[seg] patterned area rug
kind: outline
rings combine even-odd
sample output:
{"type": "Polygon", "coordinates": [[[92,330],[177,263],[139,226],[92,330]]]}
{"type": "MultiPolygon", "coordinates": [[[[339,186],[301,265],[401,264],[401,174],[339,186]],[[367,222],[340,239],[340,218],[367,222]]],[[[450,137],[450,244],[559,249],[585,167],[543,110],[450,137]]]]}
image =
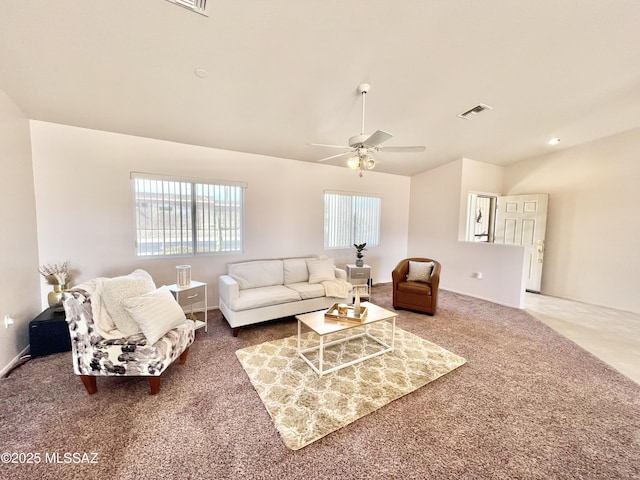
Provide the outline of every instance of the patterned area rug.
{"type": "MultiPolygon", "coordinates": [[[[452,371],[465,363],[465,359],[396,326],[395,350],[326,375],[321,378],[297,355],[297,337],[293,336],[238,350],[236,354],[270,415],[286,446],[293,450],[299,449],[452,371]]],[[[370,339],[362,337],[327,348],[325,352],[325,369],[381,347],[370,339]]],[[[379,322],[369,326],[369,332],[389,343],[391,339],[391,323],[379,322]]],[[[317,345],[318,336],[309,331],[302,336],[302,348],[317,345]]],[[[311,359],[317,367],[317,359],[310,355],[311,359]]],[[[334,335],[330,339],[337,339],[340,335],[334,335]]]]}

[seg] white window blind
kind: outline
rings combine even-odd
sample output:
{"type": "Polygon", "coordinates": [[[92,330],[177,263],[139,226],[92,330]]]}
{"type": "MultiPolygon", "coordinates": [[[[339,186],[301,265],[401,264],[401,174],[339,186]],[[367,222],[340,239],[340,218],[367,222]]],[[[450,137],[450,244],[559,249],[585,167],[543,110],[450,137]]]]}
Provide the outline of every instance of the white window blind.
{"type": "Polygon", "coordinates": [[[338,192],[325,191],[324,196],[324,247],[328,249],[335,248],[348,248],[356,244],[366,243],[370,247],[379,245],[381,198],[376,196],[338,192]]]}
{"type": "Polygon", "coordinates": [[[136,232],[136,253],[138,257],[161,256],[179,256],[209,253],[237,252],[242,251],[243,201],[244,185],[237,183],[230,184],[198,180],[166,178],[156,175],[131,173],[134,185],[136,232]]]}
{"type": "Polygon", "coordinates": [[[196,226],[199,252],[236,252],[242,250],[242,238],[241,231],[242,221],[243,189],[236,186],[212,184],[196,184],[196,226]]]}

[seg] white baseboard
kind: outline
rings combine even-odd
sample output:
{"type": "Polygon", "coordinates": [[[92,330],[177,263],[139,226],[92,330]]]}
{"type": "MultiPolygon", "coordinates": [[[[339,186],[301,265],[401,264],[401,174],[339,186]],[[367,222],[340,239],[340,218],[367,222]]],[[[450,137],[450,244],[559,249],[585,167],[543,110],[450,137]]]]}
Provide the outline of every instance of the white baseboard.
{"type": "Polygon", "coordinates": [[[513,305],[495,300],[495,299],[486,298],[481,296],[471,294],[467,292],[458,291],[453,289],[446,288],[440,287],[440,290],[443,290],[458,294],[467,296],[481,300],[486,301],[504,306],[523,310],[524,308],[517,305],[513,305]]]}
{"type": "Polygon", "coordinates": [[[14,369],[20,362],[22,358],[22,357],[26,355],[30,348],[30,345],[27,345],[10,363],[1,370],[0,371],[0,378],[2,378],[14,369]]]}
{"type": "MultiPolygon", "coordinates": [[[[480,296],[471,294],[467,292],[460,291],[448,288],[444,288],[440,285],[439,289],[467,296],[489,302],[494,303],[508,307],[520,309],[524,309],[525,308],[515,305],[513,305],[502,302],[497,301],[494,299],[487,298],[480,296]]],[[[374,284],[374,285],[386,285],[392,282],[383,282],[374,284]]]]}

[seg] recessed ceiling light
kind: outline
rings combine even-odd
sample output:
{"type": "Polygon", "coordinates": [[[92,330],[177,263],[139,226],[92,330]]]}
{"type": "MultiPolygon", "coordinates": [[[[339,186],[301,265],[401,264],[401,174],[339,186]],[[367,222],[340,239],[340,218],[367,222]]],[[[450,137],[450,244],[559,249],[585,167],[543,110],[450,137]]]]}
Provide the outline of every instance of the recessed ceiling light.
{"type": "Polygon", "coordinates": [[[208,76],[208,72],[205,69],[201,68],[197,68],[194,70],[194,74],[198,77],[201,78],[205,78],[208,76]]]}
{"type": "Polygon", "coordinates": [[[553,138],[548,141],[549,146],[550,145],[556,145],[560,143],[560,139],[558,138],[553,138]]]}

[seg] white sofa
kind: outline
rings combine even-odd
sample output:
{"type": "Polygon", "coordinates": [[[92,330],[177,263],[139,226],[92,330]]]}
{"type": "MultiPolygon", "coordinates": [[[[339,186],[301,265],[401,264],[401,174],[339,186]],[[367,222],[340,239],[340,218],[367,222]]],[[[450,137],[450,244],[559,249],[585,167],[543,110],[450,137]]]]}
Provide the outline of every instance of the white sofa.
{"type": "Polygon", "coordinates": [[[233,335],[237,336],[239,327],[270,320],[328,308],[334,303],[344,301],[351,290],[351,286],[346,280],[347,276],[345,271],[334,266],[332,258],[305,257],[301,258],[278,259],[243,262],[228,265],[228,274],[219,277],[219,308],[233,330],[233,335]]]}

